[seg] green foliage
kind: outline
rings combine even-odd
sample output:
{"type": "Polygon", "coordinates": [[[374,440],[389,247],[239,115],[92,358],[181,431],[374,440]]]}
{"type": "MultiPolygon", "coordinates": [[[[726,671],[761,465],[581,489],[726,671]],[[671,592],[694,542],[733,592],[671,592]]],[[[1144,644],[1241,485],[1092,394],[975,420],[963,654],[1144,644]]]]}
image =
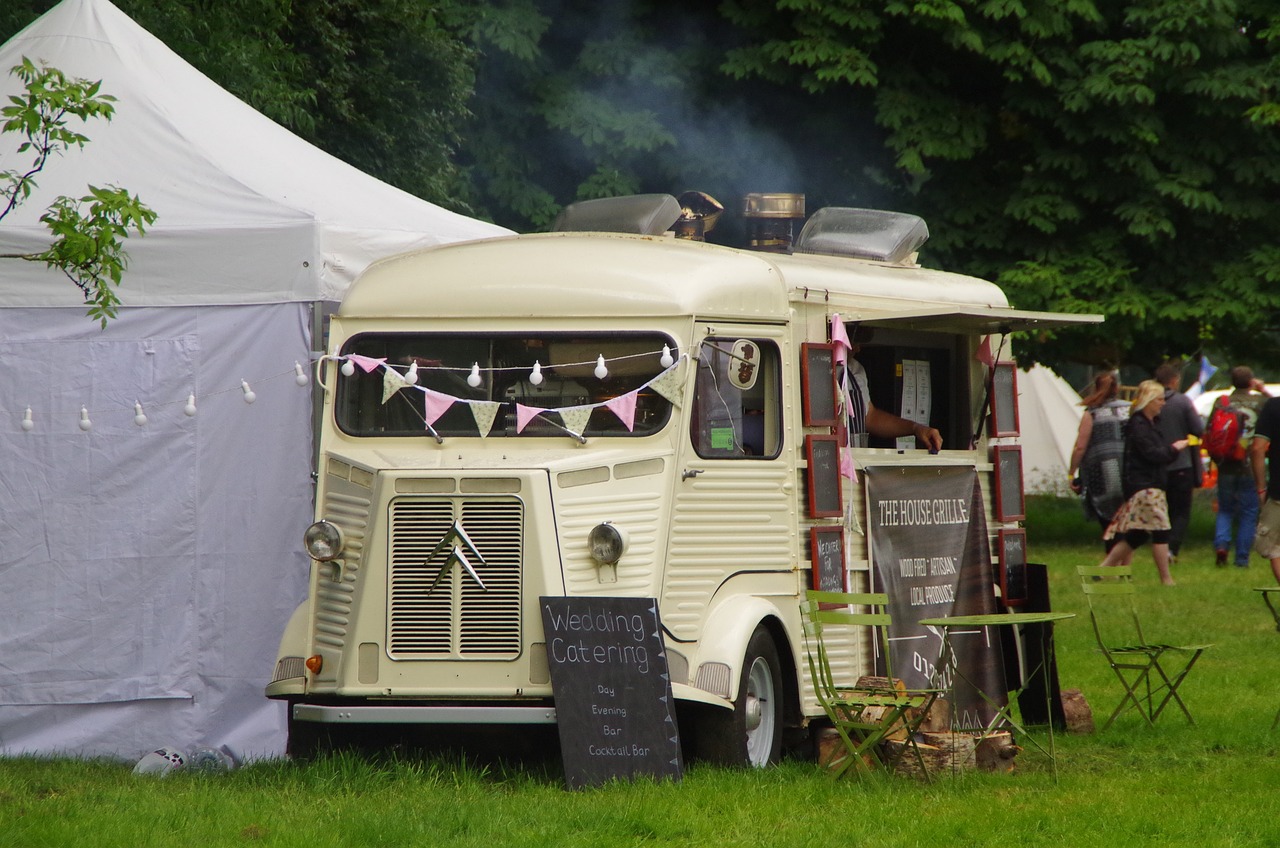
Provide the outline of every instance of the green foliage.
{"type": "MultiPolygon", "coordinates": [[[[120,285],[128,260],[123,241],[134,233],[142,236],[157,214],[123,188],[89,186],[89,193],[81,198],[57,197],[40,218],[55,239],[47,250],[32,254],[2,257],[41,262],[64,273],[84,294],[89,316],[104,326],[116,316],[119,300],[114,288],[120,285]]],[[[83,148],[90,138],[69,126],[69,121],[111,120],[115,98],[101,92],[101,82],[68,77],[58,69],[37,65],[26,57],[10,71],[24,84],[24,94],[11,96],[8,105],[0,109],[0,135],[11,133],[23,138],[16,151],[32,155],[32,163],[26,171],[0,171],[0,222],[31,195],[38,175],[51,157],[74,147],[83,148]]]]}

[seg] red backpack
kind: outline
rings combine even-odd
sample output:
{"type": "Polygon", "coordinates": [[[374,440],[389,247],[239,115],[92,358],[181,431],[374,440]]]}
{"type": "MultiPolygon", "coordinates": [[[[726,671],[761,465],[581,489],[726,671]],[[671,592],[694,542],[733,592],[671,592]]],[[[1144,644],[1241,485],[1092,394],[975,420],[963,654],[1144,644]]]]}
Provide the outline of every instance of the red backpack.
{"type": "Polygon", "coordinates": [[[1223,395],[1216,399],[1213,405],[1202,440],[1205,449],[1211,459],[1218,463],[1226,461],[1238,462],[1244,460],[1246,453],[1242,438],[1244,427],[1243,413],[1231,406],[1227,396],[1223,395]]]}

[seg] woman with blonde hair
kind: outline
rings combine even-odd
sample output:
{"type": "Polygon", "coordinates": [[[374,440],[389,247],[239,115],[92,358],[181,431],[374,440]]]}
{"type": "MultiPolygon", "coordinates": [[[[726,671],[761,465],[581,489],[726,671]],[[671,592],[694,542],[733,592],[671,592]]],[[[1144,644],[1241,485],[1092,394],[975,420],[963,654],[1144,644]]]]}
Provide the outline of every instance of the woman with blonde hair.
{"type": "Polygon", "coordinates": [[[1169,570],[1169,540],[1171,525],[1165,491],[1168,464],[1188,444],[1185,438],[1169,444],[1154,423],[1165,403],[1163,385],[1151,379],[1139,384],[1126,429],[1123,480],[1126,501],[1119,509],[1104,534],[1104,539],[1119,539],[1100,564],[1106,566],[1122,565],[1149,537],[1152,541],[1152,552],[1161,582],[1167,586],[1175,585],[1169,570]]]}

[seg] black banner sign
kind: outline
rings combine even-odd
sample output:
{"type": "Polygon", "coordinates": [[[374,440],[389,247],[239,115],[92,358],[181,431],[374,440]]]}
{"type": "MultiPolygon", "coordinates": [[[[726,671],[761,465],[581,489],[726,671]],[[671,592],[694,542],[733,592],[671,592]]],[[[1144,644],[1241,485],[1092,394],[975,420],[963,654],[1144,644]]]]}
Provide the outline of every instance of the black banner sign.
{"type": "MultiPolygon", "coordinates": [[[[887,593],[893,622],[890,630],[891,672],[912,688],[952,684],[948,676],[937,673],[944,635],[940,629],[919,625],[921,618],[995,613],[994,580],[982,498],[976,470],[971,467],[868,466],[865,470],[871,557],[878,590],[887,593]]],[[[955,727],[986,726],[995,711],[973,687],[977,685],[997,700],[1006,697],[999,634],[994,632],[991,639],[966,638],[952,641],[964,679],[956,682],[953,712],[955,727]]]]}
{"type": "Polygon", "coordinates": [[[651,598],[541,597],[540,601],[566,781],[570,788],[599,785],[613,778],[632,779],[640,775],[679,780],[682,776],[682,760],[666,656],[662,644],[656,600],[651,598]]]}

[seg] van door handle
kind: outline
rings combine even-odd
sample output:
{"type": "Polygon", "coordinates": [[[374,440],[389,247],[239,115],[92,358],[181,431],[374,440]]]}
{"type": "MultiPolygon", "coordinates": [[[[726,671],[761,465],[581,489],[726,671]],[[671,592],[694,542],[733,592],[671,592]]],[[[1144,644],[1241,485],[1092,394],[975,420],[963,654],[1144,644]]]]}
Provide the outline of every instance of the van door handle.
{"type": "Polygon", "coordinates": [[[683,469],[681,477],[682,481],[684,481],[695,477],[704,472],[702,469],[683,469]]]}

